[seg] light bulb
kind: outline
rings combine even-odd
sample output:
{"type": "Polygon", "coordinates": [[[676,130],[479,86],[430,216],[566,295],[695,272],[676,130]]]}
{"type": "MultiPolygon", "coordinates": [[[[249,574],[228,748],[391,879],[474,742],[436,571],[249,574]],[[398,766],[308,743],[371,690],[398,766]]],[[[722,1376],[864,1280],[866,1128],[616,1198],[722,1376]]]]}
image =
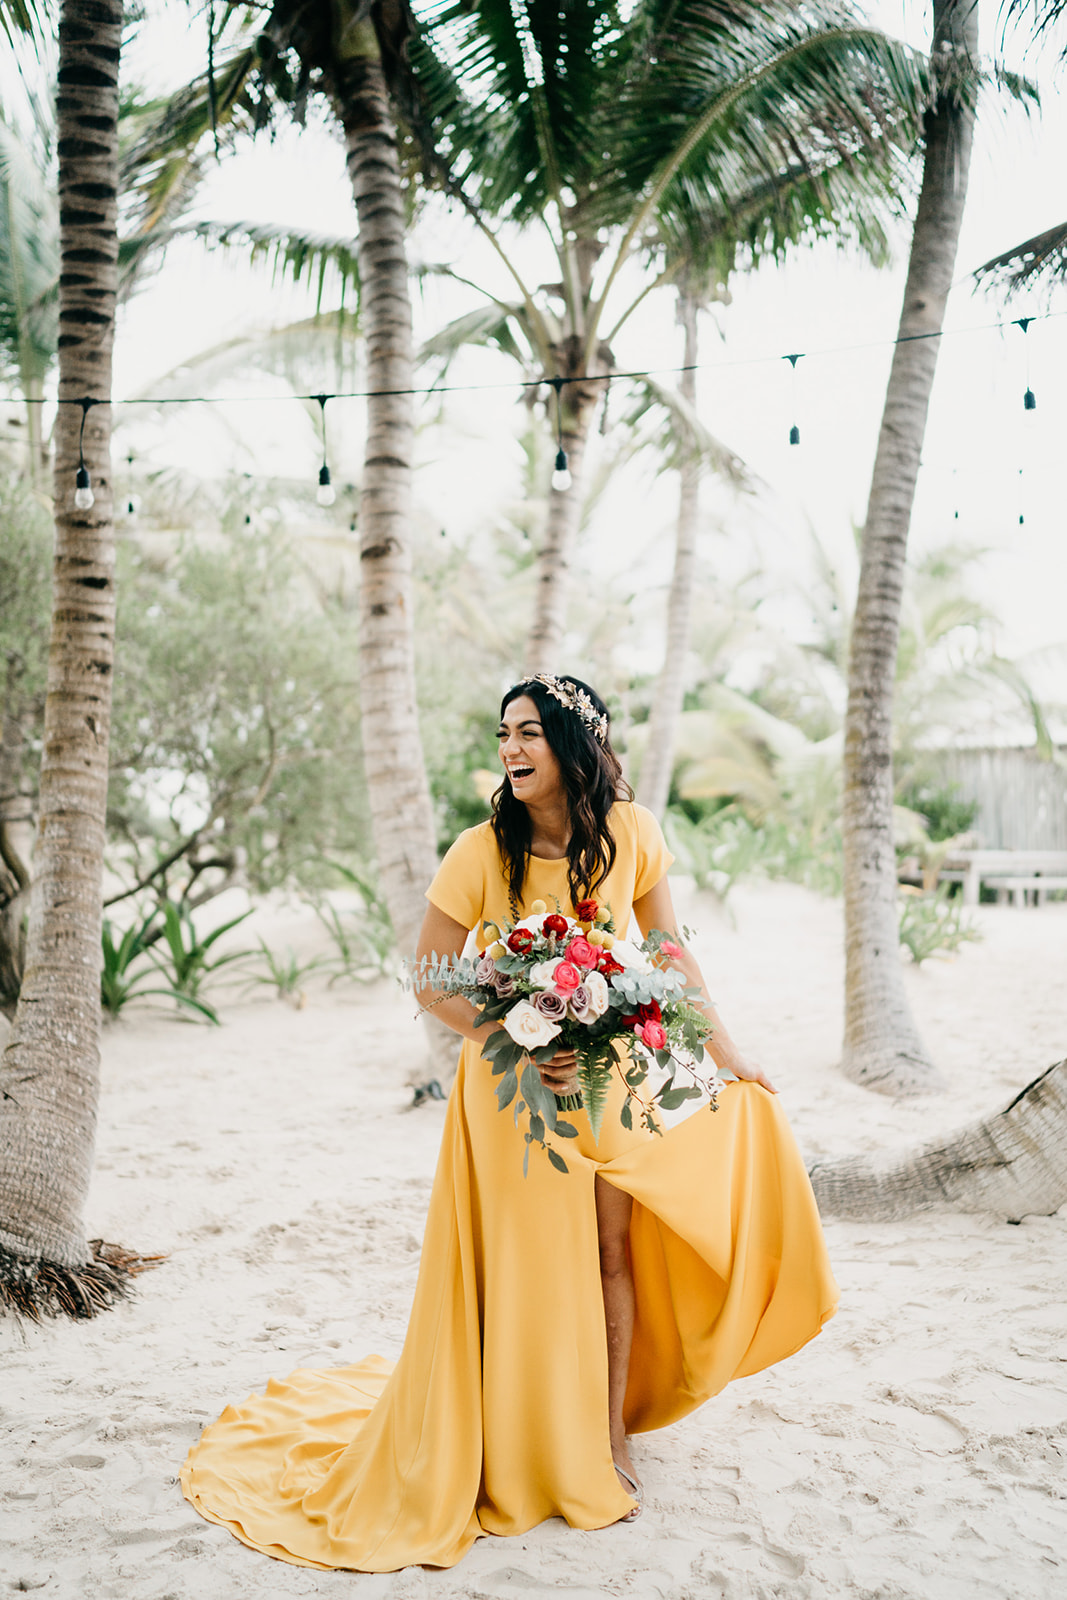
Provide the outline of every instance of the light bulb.
{"type": "Polygon", "coordinates": [[[551,480],[551,486],[554,491],[565,492],[571,488],[572,478],[568,468],[567,453],[559,447],[555,461],[555,466],[551,480]]]}
{"type": "Polygon", "coordinates": [[[328,507],[335,502],[336,494],[331,482],[328,465],[324,462],[319,473],[319,481],[316,497],[319,506],[328,507]]]}
{"type": "Polygon", "coordinates": [[[89,473],[85,466],[81,465],[77,470],[74,503],[76,509],[84,511],[89,509],[93,506],[95,498],[91,485],[91,481],[89,473]]]}

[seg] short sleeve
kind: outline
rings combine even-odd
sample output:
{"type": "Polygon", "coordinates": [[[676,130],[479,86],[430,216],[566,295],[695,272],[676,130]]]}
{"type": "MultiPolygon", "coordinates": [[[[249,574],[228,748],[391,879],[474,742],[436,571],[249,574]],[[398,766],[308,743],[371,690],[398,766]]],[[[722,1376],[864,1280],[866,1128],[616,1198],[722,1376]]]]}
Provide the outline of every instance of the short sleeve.
{"type": "Polygon", "coordinates": [[[439,909],[469,930],[476,929],[480,924],[486,897],[487,851],[483,828],[471,828],[460,834],[446,853],[435,876],[426,892],[426,898],[439,909]]]}
{"type": "Polygon", "coordinates": [[[653,813],[646,808],[634,803],[633,811],[636,828],[636,860],[634,900],[640,899],[665,877],[674,858],[668,849],[659,823],[653,813]]]}

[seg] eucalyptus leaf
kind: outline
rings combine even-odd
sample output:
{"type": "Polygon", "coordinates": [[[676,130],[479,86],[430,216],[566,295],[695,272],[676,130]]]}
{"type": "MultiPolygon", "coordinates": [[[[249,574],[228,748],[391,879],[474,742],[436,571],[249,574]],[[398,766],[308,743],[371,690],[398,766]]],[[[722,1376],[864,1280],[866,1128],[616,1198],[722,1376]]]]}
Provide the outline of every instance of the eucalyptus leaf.
{"type": "Polygon", "coordinates": [[[547,1146],[547,1153],[549,1160],[555,1168],[565,1174],[568,1173],[568,1168],[566,1163],[562,1156],[553,1148],[547,1146]]]}

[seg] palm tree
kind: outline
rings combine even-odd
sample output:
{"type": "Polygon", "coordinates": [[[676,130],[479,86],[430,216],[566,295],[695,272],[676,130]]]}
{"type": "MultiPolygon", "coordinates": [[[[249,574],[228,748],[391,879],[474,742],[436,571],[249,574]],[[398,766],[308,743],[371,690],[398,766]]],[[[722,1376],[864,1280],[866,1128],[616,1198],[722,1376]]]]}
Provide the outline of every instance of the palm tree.
{"type": "Polygon", "coordinates": [[[897,947],[897,883],[893,835],[892,708],[908,530],[946,300],[951,284],[965,200],[974,120],[973,67],[977,53],[977,14],[973,0],[935,0],[932,65],[937,87],[936,100],[926,119],[923,179],[914,228],[904,300],[884,408],[861,551],[859,587],[851,639],[848,706],[845,731],[843,835],[844,843],[846,951],[846,1012],[842,1068],[853,1081],[889,1094],[923,1093],[943,1086],[922,1044],[906,998],[897,947]]]}
{"type": "Polygon", "coordinates": [[[470,337],[498,344],[522,360],[528,380],[552,384],[546,403],[569,469],[570,487],[554,494],[539,563],[536,608],[525,655],[528,670],[553,667],[562,635],[562,605],[579,515],[580,479],[592,415],[616,362],[612,344],[650,290],[673,281],[688,263],[716,259],[724,276],[741,252],[778,254],[789,242],[832,231],[867,241],[882,234],[877,209],[898,191],[895,139],[910,141],[922,99],[922,77],[910,55],[833,2],[817,9],[742,1],[725,8],[700,0],[643,0],[626,13],[610,0],[563,8],[543,0],[520,6],[501,0],[441,0],[427,9],[411,50],[432,136],[431,171],[468,213],[496,254],[517,293],[511,302],[489,294],[489,306],[469,319],[470,337]],[[500,222],[545,228],[559,269],[557,281],[537,287],[528,281],[497,229],[500,222]],[[650,270],[635,290],[624,268],[641,256],[650,270]]]}
{"type": "Polygon", "coordinates": [[[41,413],[45,379],[54,357],[56,297],[59,264],[57,203],[51,180],[54,155],[54,120],[50,105],[32,88],[27,88],[22,115],[0,106],[0,361],[16,376],[19,392],[26,402],[29,478],[36,487],[48,465],[41,435],[41,413]]]}
{"type": "Polygon", "coordinates": [[[198,146],[213,126],[224,140],[265,127],[277,105],[302,118],[310,94],[323,97],[342,130],[358,223],[355,257],[370,396],[360,510],[360,675],[365,768],[380,883],[401,948],[413,948],[424,909],[423,891],[436,866],[435,829],[416,708],[410,534],[413,356],[405,238],[407,212],[399,162],[396,117],[391,91],[399,88],[412,22],[405,0],[328,0],[310,7],[297,0],[277,0],[264,14],[231,1],[218,8],[219,65],[173,97],[130,152],[129,169],[139,173],[141,227],[150,234],[195,176],[198,146]]]}
{"type": "Polygon", "coordinates": [[[99,1071],[101,896],[114,631],[114,541],[109,457],[111,364],[117,282],[118,75],[123,19],[122,0],[64,0],[60,10],[57,110],[60,227],[59,392],[54,490],[56,534],[50,655],[46,696],[39,828],[24,977],[12,1033],[0,1070],[0,1297],[32,1314],[43,1308],[88,1316],[123,1288],[122,1266],[92,1257],[82,1222],[94,1141],[99,1071]]]}

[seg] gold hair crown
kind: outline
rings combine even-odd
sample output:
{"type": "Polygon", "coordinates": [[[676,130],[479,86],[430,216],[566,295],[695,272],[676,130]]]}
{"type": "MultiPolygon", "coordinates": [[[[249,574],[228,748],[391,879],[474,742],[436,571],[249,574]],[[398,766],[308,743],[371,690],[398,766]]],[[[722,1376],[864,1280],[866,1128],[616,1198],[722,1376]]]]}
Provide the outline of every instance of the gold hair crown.
{"type": "Polygon", "coordinates": [[[536,673],[525,682],[538,682],[555,698],[568,709],[576,713],[600,744],[604,744],[607,736],[609,716],[598,711],[586,691],[545,673],[536,673]]]}

